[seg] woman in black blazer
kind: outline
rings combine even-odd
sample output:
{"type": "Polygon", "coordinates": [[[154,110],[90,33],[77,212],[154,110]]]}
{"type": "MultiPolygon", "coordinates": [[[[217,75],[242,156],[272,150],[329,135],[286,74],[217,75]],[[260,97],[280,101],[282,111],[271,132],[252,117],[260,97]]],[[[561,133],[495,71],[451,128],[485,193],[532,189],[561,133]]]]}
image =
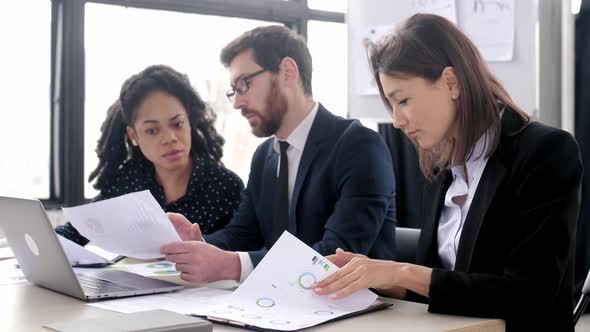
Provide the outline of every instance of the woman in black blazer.
{"type": "Polygon", "coordinates": [[[415,264],[376,260],[339,250],[329,258],[343,269],[315,285],[317,294],[341,298],[361,288],[376,288],[388,296],[428,302],[430,312],[506,319],[507,331],[573,331],[572,305],[575,226],[579,210],[579,193],[582,171],[578,145],[569,133],[534,122],[516,105],[488,68],[473,43],[449,21],[436,15],[418,14],[408,19],[398,31],[370,49],[370,61],[383,101],[392,114],[394,126],[403,130],[418,147],[421,170],[430,180],[425,191],[424,220],[415,264]]]}

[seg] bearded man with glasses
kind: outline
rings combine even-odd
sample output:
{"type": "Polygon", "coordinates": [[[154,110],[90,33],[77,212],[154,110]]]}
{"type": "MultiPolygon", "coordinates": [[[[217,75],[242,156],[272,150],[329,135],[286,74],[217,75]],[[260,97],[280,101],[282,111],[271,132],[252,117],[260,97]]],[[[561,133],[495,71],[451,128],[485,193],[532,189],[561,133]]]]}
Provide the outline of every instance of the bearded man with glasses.
{"type": "Polygon", "coordinates": [[[372,258],[387,260],[394,259],[395,213],[395,180],[390,152],[381,137],[375,132],[362,126],[357,120],[350,120],[335,116],[314,100],[311,87],[312,71],[312,60],[305,41],[293,31],[281,26],[267,26],[248,31],[227,45],[221,52],[221,61],[229,69],[231,86],[226,96],[248,121],[254,135],[261,137],[272,136],[258,147],[253,157],[248,183],[234,217],[226,227],[212,234],[202,236],[199,226],[191,224],[183,215],[169,214],[170,219],[183,241],[165,245],[161,249],[167,260],[175,262],[183,280],[198,283],[220,280],[244,280],[284,231],[288,231],[323,255],[334,254],[337,248],[366,255],[372,258]]]}

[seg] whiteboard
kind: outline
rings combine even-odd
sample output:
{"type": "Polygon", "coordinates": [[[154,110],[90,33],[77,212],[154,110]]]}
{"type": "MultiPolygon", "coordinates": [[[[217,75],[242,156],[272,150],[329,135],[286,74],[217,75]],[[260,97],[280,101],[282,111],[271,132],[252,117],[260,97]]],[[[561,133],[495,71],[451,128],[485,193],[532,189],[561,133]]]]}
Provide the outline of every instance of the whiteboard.
{"type": "MultiPolygon", "coordinates": [[[[375,121],[384,122],[391,120],[379,96],[359,93],[367,86],[366,79],[369,68],[365,50],[362,46],[362,40],[366,33],[371,27],[391,24],[396,25],[414,13],[412,9],[412,0],[348,0],[348,12],[347,17],[349,41],[348,49],[349,53],[349,117],[353,118],[370,119],[375,121]]],[[[492,71],[504,86],[517,104],[530,114],[536,115],[538,108],[538,76],[536,68],[538,68],[538,41],[536,27],[538,20],[538,2],[534,0],[515,0],[515,42],[513,58],[508,62],[487,62],[492,71]]],[[[473,0],[456,0],[455,4],[459,26],[465,19],[473,5],[473,0]]]]}

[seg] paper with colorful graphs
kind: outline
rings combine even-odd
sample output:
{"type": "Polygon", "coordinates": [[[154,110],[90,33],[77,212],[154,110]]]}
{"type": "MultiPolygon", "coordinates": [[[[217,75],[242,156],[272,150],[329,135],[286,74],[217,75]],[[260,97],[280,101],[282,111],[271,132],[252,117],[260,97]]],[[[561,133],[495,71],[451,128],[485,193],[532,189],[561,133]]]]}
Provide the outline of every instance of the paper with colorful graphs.
{"type": "Polygon", "coordinates": [[[215,322],[222,322],[244,327],[250,326],[260,330],[292,331],[314,326],[344,316],[383,307],[388,305],[377,301],[377,295],[366,289],[360,290],[346,298],[339,300],[334,300],[326,296],[318,296],[311,289],[312,285],[338,270],[336,266],[289,233],[285,231],[249,277],[231,294],[227,291],[218,290],[214,291],[207,287],[182,290],[178,292],[120,299],[87,304],[95,307],[127,313],[155,309],[166,309],[180,313],[204,317],[215,322]]]}
{"type": "Polygon", "coordinates": [[[327,321],[368,308],[375,302],[378,296],[367,289],[363,289],[341,300],[334,300],[327,296],[316,295],[311,288],[314,283],[337,271],[338,267],[333,264],[307,245],[289,233],[285,231],[252,273],[233,294],[227,297],[223,304],[219,304],[210,308],[205,312],[198,312],[193,314],[230,322],[236,322],[265,329],[288,331],[298,330],[320,324],[327,321]]]}

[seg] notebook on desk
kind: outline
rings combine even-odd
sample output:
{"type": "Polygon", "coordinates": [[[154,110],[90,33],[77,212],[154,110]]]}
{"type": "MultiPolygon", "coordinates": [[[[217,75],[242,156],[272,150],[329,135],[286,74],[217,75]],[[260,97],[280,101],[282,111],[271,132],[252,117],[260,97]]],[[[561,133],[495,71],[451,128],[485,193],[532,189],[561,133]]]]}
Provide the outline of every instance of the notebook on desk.
{"type": "Polygon", "coordinates": [[[116,270],[94,269],[85,269],[81,274],[79,269],[74,271],[50,223],[42,204],[37,200],[22,199],[7,197],[0,197],[0,225],[7,239],[8,243],[15,255],[24,274],[29,282],[68,295],[87,301],[165,292],[177,290],[184,288],[180,285],[166,281],[143,277],[137,274],[116,270]]]}

